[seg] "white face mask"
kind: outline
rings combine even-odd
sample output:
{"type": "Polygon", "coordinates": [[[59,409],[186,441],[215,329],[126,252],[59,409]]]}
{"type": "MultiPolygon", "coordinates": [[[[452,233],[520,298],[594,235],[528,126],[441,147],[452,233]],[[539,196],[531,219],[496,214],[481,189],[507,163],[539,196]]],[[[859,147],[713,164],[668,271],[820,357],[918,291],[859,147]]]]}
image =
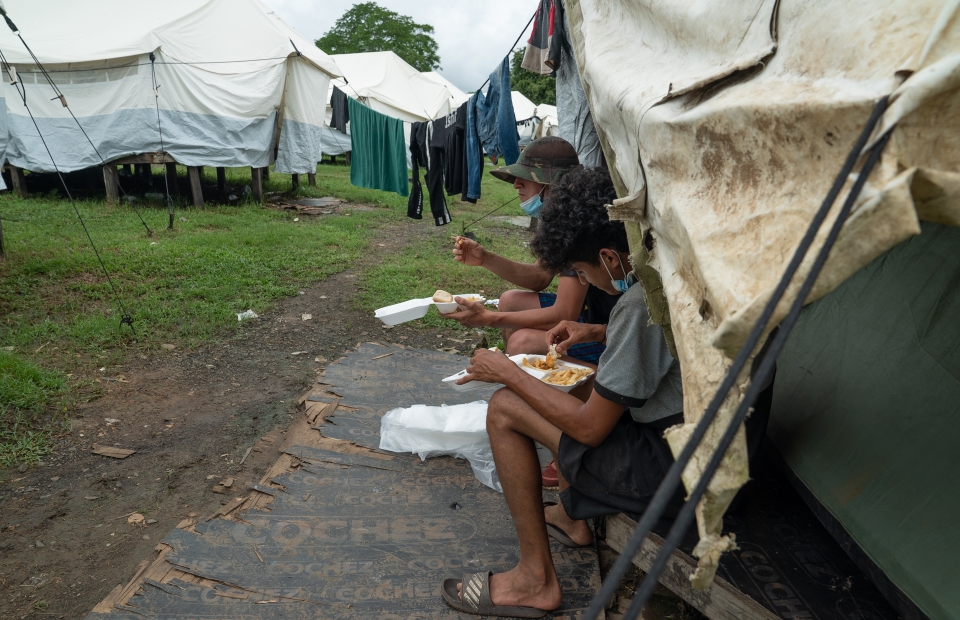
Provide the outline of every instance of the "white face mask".
{"type": "Polygon", "coordinates": [[[619,280],[615,279],[606,264],[601,253],[600,258],[601,264],[603,264],[609,275],[611,284],[620,294],[625,293],[634,282],[634,280],[628,272],[624,279],[619,280]]]}

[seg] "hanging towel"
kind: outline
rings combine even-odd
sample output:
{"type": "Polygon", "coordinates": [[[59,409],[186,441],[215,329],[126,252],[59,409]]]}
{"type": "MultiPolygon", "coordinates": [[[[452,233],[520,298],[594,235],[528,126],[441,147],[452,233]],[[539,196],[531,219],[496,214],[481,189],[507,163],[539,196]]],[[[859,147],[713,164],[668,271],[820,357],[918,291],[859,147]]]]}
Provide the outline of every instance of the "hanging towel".
{"type": "Polygon", "coordinates": [[[346,126],[349,121],[348,96],[341,90],[334,85],[331,95],[331,104],[332,114],[330,126],[341,133],[346,134],[347,132],[346,126]]]}
{"type": "Polygon", "coordinates": [[[533,28],[522,60],[521,67],[532,72],[543,75],[556,75],[555,71],[560,67],[564,36],[564,25],[563,8],[559,0],[541,0],[533,24],[533,28]]]}
{"type": "Polygon", "coordinates": [[[507,165],[515,163],[519,156],[519,140],[510,87],[510,73],[509,56],[507,56],[488,78],[490,82],[486,95],[478,90],[476,100],[477,128],[480,141],[487,155],[495,159],[502,155],[507,165]]]}
{"type": "Polygon", "coordinates": [[[408,173],[406,159],[406,149],[403,128],[403,121],[384,115],[365,106],[352,98],[348,98],[348,104],[351,127],[351,139],[352,159],[350,175],[351,183],[356,186],[394,192],[405,197],[409,195],[408,173]]]}

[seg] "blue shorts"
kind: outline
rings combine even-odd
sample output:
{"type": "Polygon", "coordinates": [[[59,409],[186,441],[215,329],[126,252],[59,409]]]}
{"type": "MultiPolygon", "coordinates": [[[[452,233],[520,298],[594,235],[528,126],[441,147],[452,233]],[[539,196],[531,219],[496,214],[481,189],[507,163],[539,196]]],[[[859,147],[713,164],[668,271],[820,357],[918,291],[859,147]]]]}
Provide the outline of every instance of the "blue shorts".
{"type": "MultiPolygon", "coordinates": [[[[598,342],[590,342],[578,344],[573,346],[565,354],[581,361],[597,364],[601,355],[607,346],[598,342]]],[[[552,293],[541,293],[538,293],[541,308],[547,308],[553,306],[556,301],[556,294],[552,293]]],[[[582,316],[578,318],[578,322],[584,322],[582,316]]]]}

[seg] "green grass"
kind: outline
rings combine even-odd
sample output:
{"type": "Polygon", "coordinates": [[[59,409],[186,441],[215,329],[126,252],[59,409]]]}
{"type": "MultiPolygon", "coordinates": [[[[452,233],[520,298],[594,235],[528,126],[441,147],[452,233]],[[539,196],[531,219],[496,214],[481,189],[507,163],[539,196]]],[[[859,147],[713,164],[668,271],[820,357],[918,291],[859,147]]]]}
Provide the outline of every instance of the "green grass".
{"type": "Polygon", "coordinates": [[[50,452],[49,440],[51,433],[50,426],[53,419],[45,419],[43,415],[66,390],[66,381],[61,373],[44,369],[10,352],[0,350],[0,466],[8,467],[20,463],[31,464],[50,452]]]}
{"type": "MultiPolygon", "coordinates": [[[[77,194],[88,197],[76,203],[139,336],[138,351],[145,353],[165,342],[189,349],[243,329],[235,314],[251,308],[259,314],[302,288],[348,268],[373,248],[385,224],[409,223],[423,238],[361,275],[360,307],[366,310],[416,296],[429,296],[437,287],[458,292],[484,292],[494,297],[508,286],[484,270],[465,268],[451,260],[451,238],[467,224],[516,196],[515,189],[485,173],[481,200],[475,205],[447,197],[454,223],[447,227],[434,227],[428,209],[419,223],[406,219],[406,197],[350,185],[348,166],[319,165],[316,188],[309,187],[303,174],[297,196],[334,196],[377,208],[370,210],[345,210],[349,215],[299,217],[293,212],[268,209],[252,202],[241,188],[250,183],[249,169],[227,169],[227,182],[241,199],[235,204],[195,209],[177,198],[174,230],[166,230],[168,214],[162,200],[138,198],[132,206],[124,200],[112,208],[103,201],[99,169],[68,177],[77,194]],[[134,205],[154,233],[148,236],[134,205]]],[[[121,310],[73,209],[49,179],[27,177],[33,195],[25,201],[7,192],[0,195],[6,258],[0,260],[0,348],[13,347],[16,354],[4,353],[0,377],[0,465],[35,461],[48,450],[52,429],[63,416],[64,406],[93,385],[78,376],[103,365],[120,363],[133,349],[132,333],[120,324],[121,310]]],[[[530,260],[518,229],[505,229],[486,219],[470,228],[488,247],[511,258],[530,260]]],[[[263,190],[291,194],[291,176],[272,172],[263,190]]],[[[493,215],[522,215],[516,200],[493,215]]],[[[432,314],[421,324],[460,326],[432,314]]],[[[207,167],[204,180],[208,186],[216,183],[216,169],[207,167]]],[[[154,193],[162,191],[163,181],[159,173],[154,176],[154,193]]],[[[132,195],[137,182],[123,177],[121,181],[132,195]]],[[[186,173],[180,169],[180,189],[186,194],[186,173]]]]}

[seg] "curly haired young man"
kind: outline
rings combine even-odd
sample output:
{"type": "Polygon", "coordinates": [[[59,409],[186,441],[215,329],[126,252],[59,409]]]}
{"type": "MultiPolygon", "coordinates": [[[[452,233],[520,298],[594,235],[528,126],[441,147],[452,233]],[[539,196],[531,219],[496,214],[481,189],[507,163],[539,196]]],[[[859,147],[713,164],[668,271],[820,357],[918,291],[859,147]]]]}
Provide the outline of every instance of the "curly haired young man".
{"type": "MultiPolygon", "coordinates": [[[[503,354],[480,350],[472,360],[463,382],[477,380],[505,384],[489,401],[487,425],[497,469],[520,543],[520,563],[507,573],[482,572],[444,581],[441,594],[450,606],[467,613],[519,617],[540,617],[560,606],[562,595],[549,548],[549,536],[572,548],[593,544],[593,534],[586,519],[620,512],[642,514],[674,459],[662,435],[665,428],[682,422],[683,396],[679,362],[671,356],[660,327],[651,323],[643,293],[629,267],[629,250],[624,225],[608,219],[605,205],[616,197],[607,171],[580,169],[569,172],[551,189],[551,203],[544,208],[532,249],[542,265],[554,269],[572,268],[581,279],[613,295],[621,295],[606,326],[564,321],[548,332],[545,339],[561,352],[584,340],[607,341],[592,384],[580,397],[554,389],[521,370],[503,354]],[[560,471],[560,504],[542,504],[538,460],[534,440],[552,450],[560,471]]],[[[767,391],[747,423],[748,442],[754,449],[764,432],[771,391],[767,391]]],[[[684,498],[679,489],[669,504],[674,517],[684,498]]]]}

